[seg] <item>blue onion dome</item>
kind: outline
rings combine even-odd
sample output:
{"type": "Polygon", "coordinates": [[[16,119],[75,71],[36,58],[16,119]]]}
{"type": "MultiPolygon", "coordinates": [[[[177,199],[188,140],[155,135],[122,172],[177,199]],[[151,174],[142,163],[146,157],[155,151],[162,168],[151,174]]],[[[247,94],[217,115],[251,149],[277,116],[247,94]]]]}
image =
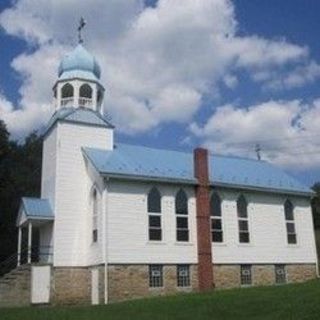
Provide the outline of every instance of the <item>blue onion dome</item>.
{"type": "Polygon", "coordinates": [[[75,78],[77,74],[83,77],[90,77],[95,76],[95,78],[100,79],[101,71],[100,67],[93,55],[92,55],[79,43],[76,48],[70,53],[65,56],[62,60],[59,66],[58,75],[61,78],[69,77],[74,76],[75,78]]]}

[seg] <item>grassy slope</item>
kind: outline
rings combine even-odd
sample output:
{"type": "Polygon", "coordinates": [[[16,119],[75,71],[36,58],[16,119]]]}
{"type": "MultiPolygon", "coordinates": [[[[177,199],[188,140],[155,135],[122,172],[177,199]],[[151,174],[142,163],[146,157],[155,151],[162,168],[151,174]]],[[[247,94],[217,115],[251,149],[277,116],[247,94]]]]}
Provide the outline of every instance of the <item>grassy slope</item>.
{"type": "Polygon", "coordinates": [[[227,320],[232,319],[270,319],[274,320],[281,319],[320,319],[320,281],[316,280],[308,283],[282,286],[266,287],[217,291],[204,294],[187,294],[168,297],[154,298],[94,307],[32,308],[0,309],[0,320],[7,320],[19,319],[28,320],[50,320],[54,319],[61,320],[77,320],[88,319],[92,320],[103,319],[121,320],[126,319],[152,320],[181,319],[185,320],[192,319],[210,320],[221,319],[227,320]]]}

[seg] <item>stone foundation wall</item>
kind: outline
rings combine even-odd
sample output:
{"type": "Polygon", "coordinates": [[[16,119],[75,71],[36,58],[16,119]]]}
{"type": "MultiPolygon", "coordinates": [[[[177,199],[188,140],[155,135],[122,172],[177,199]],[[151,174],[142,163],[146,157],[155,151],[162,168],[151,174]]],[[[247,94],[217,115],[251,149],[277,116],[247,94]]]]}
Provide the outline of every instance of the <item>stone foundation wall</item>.
{"type": "MultiPolygon", "coordinates": [[[[190,287],[177,287],[177,265],[163,265],[163,287],[159,288],[149,288],[149,265],[108,265],[108,296],[109,302],[113,302],[132,299],[161,295],[174,294],[181,292],[198,291],[198,269],[197,265],[190,265],[190,287]]],[[[84,268],[64,267],[55,267],[51,269],[51,283],[50,304],[56,305],[77,304],[91,304],[91,269],[99,269],[99,302],[104,305],[105,291],[105,267],[102,265],[84,268]]],[[[0,280],[0,306],[17,306],[30,305],[31,293],[31,277],[30,266],[18,268],[0,280]]],[[[240,287],[240,265],[213,265],[213,275],[214,283],[216,288],[231,288],[240,287]]],[[[302,282],[316,278],[316,264],[286,265],[287,283],[302,282]]],[[[252,285],[270,285],[275,284],[275,265],[264,265],[252,265],[252,285]]]]}
{"type": "Polygon", "coordinates": [[[216,288],[230,288],[239,287],[240,285],[240,265],[213,265],[213,280],[216,288]]]}
{"type": "Polygon", "coordinates": [[[111,302],[132,299],[144,297],[161,295],[172,294],[180,292],[188,292],[197,290],[198,284],[197,266],[193,265],[190,266],[191,287],[177,287],[177,272],[176,265],[163,265],[163,287],[159,288],[149,288],[149,265],[108,265],[108,287],[109,291],[108,294],[110,303],[111,302]]]}
{"type": "Polygon", "coordinates": [[[302,282],[316,278],[316,265],[312,264],[302,264],[300,265],[288,265],[286,266],[287,274],[287,280],[289,283],[294,282],[302,282]]]}
{"type": "Polygon", "coordinates": [[[51,290],[51,300],[50,298],[52,304],[87,304],[91,302],[91,273],[89,268],[60,267],[56,267],[52,269],[51,290]]]}
{"type": "Polygon", "coordinates": [[[275,284],[275,266],[273,265],[253,265],[252,268],[252,279],[253,285],[258,286],[263,286],[275,284]]]}
{"type": "MultiPolygon", "coordinates": [[[[213,272],[215,287],[218,288],[233,288],[241,286],[240,277],[240,265],[213,265],[213,272]]],[[[287,283],[301,282],[309,280],[316,278],[316,264],[292,264],[286,265],[287,283]]],[[[267,265],[260,264],[262,265],[252,265],[252,286],[260,286],[271,285],[275,284],[275,265],[271,264],[265,264],[267,265]]]]}

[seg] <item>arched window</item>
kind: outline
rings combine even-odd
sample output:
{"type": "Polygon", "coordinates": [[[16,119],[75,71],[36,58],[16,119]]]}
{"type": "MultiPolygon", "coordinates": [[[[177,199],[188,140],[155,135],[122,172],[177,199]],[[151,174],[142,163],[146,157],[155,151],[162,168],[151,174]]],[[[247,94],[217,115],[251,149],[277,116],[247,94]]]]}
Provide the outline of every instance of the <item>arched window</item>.
{"type": "Polygon", "coordinates": [[[212,242],[223,242],[223,234],[222,221],[221,200],[218,194],[217,193],[213,193],[210,200],[210,205],[211,225],[211,232],[212,242]]]}
{"type": "Polygon", "coordinates": [[[63,86],[61,90],[61,97],[64,98],[69,98],[74,96],[74,89],[72,85],[68,83],[64,85],[63,86]]]}
{"type": "Polygon", "coordinates": [[[98,241],[98,197],[96,188],[94,188],[92,194],[92,242],[94,242],[94,243],[98,241]]]}
{"type": "Polygon", "coordinates": [[[180,189],[176,195],[175,202],[176,224],[176,237],[177,241],[182,242],[188,242],[189,240],[189,234],[188,213],[188,198],[184,190],[180,189]]]}
{"type": "Polygon", "coordinates": [[[285,219],[286,221],[287,238],[288,244],[296,244],[297,242],[297,238],[295,226],[294,215],[294,207],[291,201],[287,199],[284,204],[285,219]]]}
{"type": "Polygon", "coordinates": [[[82,84],[80,88],[80,93],[79,91],[80,97],[84,98],[88,98],[91,99],[92,97],[92,89],[90,85],[86,84],[82,84]]]}
{"type": "Polygon", "coordinates": [[[148,194],[147,201],[148,217],[149,239],[151,241],[161,241],[162,239],[162,233],[161,212],[161,195],[157,188],[153,187],[149,192],[148,194]]]}
{"type": "Polygon", "coordinates": [[[248,214],[247,206],[248,206],[247,202],[244,196],[240,195],[237,201],[237,213],[238,217],[239,237],[239,242],[242,243],[249,243],[250,241],[249,225],[248,214]]]}

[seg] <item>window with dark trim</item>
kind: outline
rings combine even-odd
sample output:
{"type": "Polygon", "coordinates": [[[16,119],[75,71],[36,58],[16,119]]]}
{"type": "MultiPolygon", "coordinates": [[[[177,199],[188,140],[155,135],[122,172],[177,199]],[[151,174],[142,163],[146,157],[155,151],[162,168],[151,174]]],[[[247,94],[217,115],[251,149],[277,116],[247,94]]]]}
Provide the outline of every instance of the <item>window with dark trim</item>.
{"type": "Polygon", "coordinates": [[[188,210],[188,198],[184,190],[180,189],[176,195],[175,202],[176,224],[176,240],[180,242],[188,242],[189,240],[189,231],[188,210]]]}
{"type": "Polygon", "coordinates": [[[250,265],[241,265],[241,285],[247,286],[252,284],[252,266],[250,265]]]}
{"type": "Polygon", "coordinates": [[[189,287],[190,285],[190,266],[188,265],[177,265],[177,286],[180,287],[189,287]]]}
{"type": "Polygon", "coordinates": [[[222,217],[221,204],[221,200],[218,194],[217,193],[213,193],[210,200],[210,207],[211,227],[211,234],[212,242],[223,242],[223,236],[222,217]]]}
{"type": "Polygon", "coordinates": [[[157,188],[153,187],[148,194],[147,200],[148,212],[148,228],[149,240],[152,241],[161,241],[162,239],[162,235],[161,202],[161,195],[157,188]]]}
{"type": "Polygon", "coordinates": [[[237,210],[238,220],[239,238],[239,242],[242,243],[249,243],[250,241],[249,223],[247,205],[248,207],[247,202],[244,196],[242,195],[238,198],[237,203],[237,210]]]}
{"type": "Polygon", "coordinates": [[[286,200],[284,206],[285,216],[286,224],[287,236],[287,240],[288,244],[296,244],[297,242],[297,238],[295,225],[294,216],[294,207],[291,201],[290,200],[286,200]]]}
{"type": "Polygon", "coordinates": [[[279,265],[275,265],[275,282],[278,284],[283,284],[287,282],[286,273],[286,269],[285,265],[277,264],[279,265]]]}
{"type": "Polygon", "coordinates": [[[161,265],[149,265],[149,287],[154,288],[159,287],[163,287],[163,266],[161,265]]]}
{"type": "Polygon", "coordinates": [[[95,188],[92,193],[92,242],[95,243],[98,241],[98,202],[97,191],[95,188]]]}

